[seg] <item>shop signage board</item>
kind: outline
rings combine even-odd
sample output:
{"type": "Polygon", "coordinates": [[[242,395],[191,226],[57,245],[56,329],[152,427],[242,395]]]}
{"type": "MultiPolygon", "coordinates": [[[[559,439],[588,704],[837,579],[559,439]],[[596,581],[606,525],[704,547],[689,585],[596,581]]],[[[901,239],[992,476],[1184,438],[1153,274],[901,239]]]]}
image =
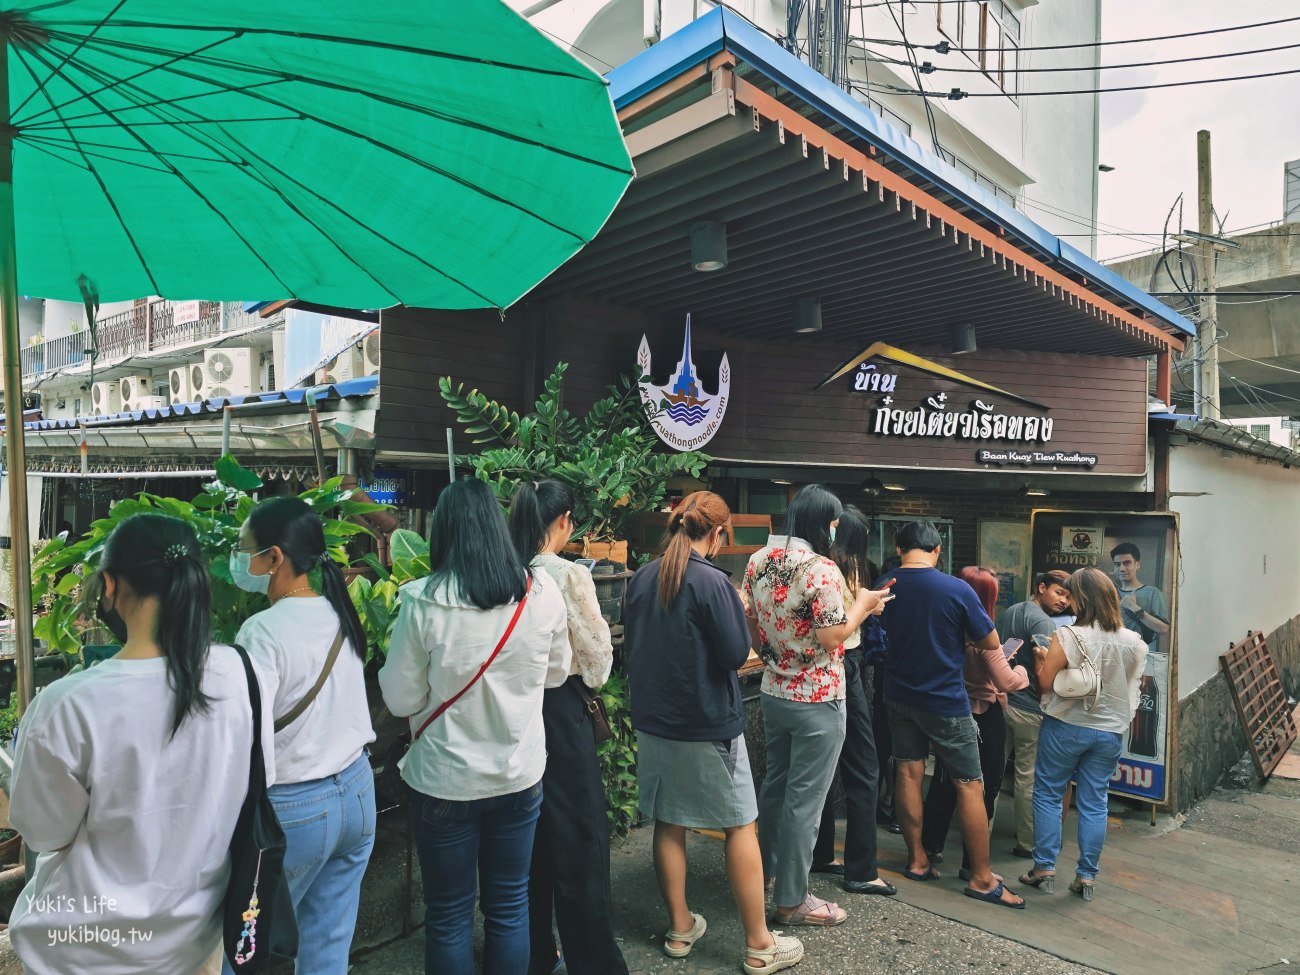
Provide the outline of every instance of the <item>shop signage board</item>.
{"type": "Polygon", "coordinates": [[[651,424],[662,442],[680,451],[699,450],[710,441],[719,430],[727,409],[731,381],[729,360],[724,352],[719,368],[716,390],[711,393],[707,391],[692,356],[690,315],[686,319],[682,356],[666,385],[656,385],[652,379],[651,351],[646,336],[642,335],[637,357],[637,364],[642,380],[639,387],[642,400],[651,413],[651,424]]]}
{"type": "Polygon", "coordinates": [[[403,470],[389,469],[376,469],[371,474],[360,479],[360,486],[372,500],[377,503],[402,506],[407,504],[409,493],[407,472],[403,470]]]}
{"type": "MultiPolygon", "coordinates": [[[[1142,362],[1118,358],[997,350],[964,355],[918,353],[876,341],[819,378],[812,391],[850,423],[839,425],[841,434],[852,432],[862,460],[865,466],[958,470],[1139,474],[1146,470],[1146,377],[1142,362]]],[[[737,391],[735,406],[747,410],[757,404],[737,391]]],[[[787,370],[796,367],[797,359],[785,362],[787,370]]]]}
{"type": "Polygon", "coordinates": [[[1110,787],[1114,793],[1157,803],[1166,802],[1169,794],[1168,773],[1176,689],[1175,600],[1178,565],[1177,520],[1172,514],[1036,511],[1032,515],[1033,575],[1056,568],[1071,572],[1089,565],[1107,572],[1120,590],[1122,615],[1125,625],[1139,634],[1149,647],[1140,689],[1140,702],[1110,787]]]}

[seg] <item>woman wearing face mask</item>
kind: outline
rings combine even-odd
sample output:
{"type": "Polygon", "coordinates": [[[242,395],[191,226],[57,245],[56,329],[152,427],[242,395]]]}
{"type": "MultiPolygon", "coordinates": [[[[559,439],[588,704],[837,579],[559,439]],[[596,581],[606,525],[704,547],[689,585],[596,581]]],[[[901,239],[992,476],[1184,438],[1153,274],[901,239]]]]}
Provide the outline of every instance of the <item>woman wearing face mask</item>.
{"type": "Polygon", "coordinates": [[[842,924],[849,916],[839,905],[816,898],[809,891],[808,880],[822,812],[846,733],[844,642],[856,633],[869,615],[880,612],[891,596],[861,587],[850,593],[830,553],[842,507],[837,497],[818,483],[801,487],[787,508],[784,534],[770,537],[767,546],[751,557],[744,581],[750,633],[765,664],[761,700],[766,732],[766,772],[759,802],[764,874],[773,879],[778,924],[828,926],[842,924]]]}
{"type": "Polygon", "coordinates": [[[256,666],[275,719],[275,784],[268,792],[287,839],[285,869],[301,935],[295,970],[303,975],[343,975],[347,970],[363,875],[373,846],[376,816],[373,777],[365,749],[374,736],[364,686],[365,633],[349,596],[340,566],[327,553],[321,519],[301,498],[283,497],[262,501],[249,513],[230,561],[231,577],[240,588],[269,596],[271,607],[249,618],[240,629],[236,642],[246,647],[256,666]],[[318,572],[320,591],[312,584],[311,573],[318,572]]]}
{"type": "Polygon", "coordinates": [[[558,556],[573,534],[574,493],[557,479],[522,483],[512,498],[509,517],[510,535],[522,560],[554,579],[564,599],[573,661],[565,684],[545,690],[543,708],[547,755],[542,804],[534,842],[529,891],[531,954],[529,975],[549,975],[560,964],[551,919],[557,925],[569,975],[627,975],[627,968],[614,934],[609,873],[609,826],[593,727],[583,695],[585,687],[596,692],[609,677],[614,657],[608,625],[602,617],[591,571],[558,556]]]}
{"type": "Polygon", "coordinates": [[[94,668],[56,680],[33,700],[17,735],[9,818],[30,848],[39,852],[35,870],[14,907],[8,931],[28,975],[147,972],[163,975],[213,975],[221,970],[221,907],[229,872],[229,846],[248,786],[252,723],[245,666],[231,647],[209,647],[211,603],[208,568],[192,529],[181,520],[159,514],[140,514],[124,520],[107,538],[98,571],[85,586],[101,619],[123,645],[117,655],[94,668]]]}

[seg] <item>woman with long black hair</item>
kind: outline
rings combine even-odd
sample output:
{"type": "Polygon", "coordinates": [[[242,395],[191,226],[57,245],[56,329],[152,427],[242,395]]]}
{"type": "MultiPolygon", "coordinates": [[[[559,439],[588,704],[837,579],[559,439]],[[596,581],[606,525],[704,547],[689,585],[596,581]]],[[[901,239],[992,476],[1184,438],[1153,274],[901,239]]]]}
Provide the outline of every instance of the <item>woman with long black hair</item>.
{"type": "Polygon", "coordinates": [[[230,869],[229,845],[248,787],[252,729],[249,689],[243,663],[230,647],[210,647],[210,574],[193,529],[178,518],[153,513],[128,517],[108,535],[97,572],[86,582],[87,605],[123,645],[115,656],[95,667],[57,680],[34,699],[17,733],[9,819],[38,854],[35,870],[13,908],[9,931],[20,960],[30,975],[80,975],[87,972],[149,972],[161,975],[214,975],[221,970],[221,907],[230,869]]]}
{"type": "Polygon", "coordinates": [[[473,923],[476,894],[484,919],[484,975],[526,975],[529,962],[528,882],[535,828],[542,800],[546,747],[542,713],[544,687],[558,687],[568,679],[571,658],[566,609],[558,587],[546,573],[530,570],[512,544],[501,507],[486,482],[466,478],[449,484],[437,501],[430,537],[430,576],[403,586],[399,611],[380,682],[386,704],[395,716],[409,717],[415,741],[401,763],[402,777],[411,788],[413,821],[426,901],[426,972],[430,975],[470,975],[473,969],[473,923]]]}
{"type": "MultiPolygon", "coordinates": [[[[880,771],[873,726],[871,676],[863,660],[861,629],[844,640],[846,736],[838,764],[846,804],[846,824],[843,862],[835,861],[835,809],[828,793],[813,854],[812,871],[842,876],[845,892],[894,896],[898,890],[878,875],[875,812],[878,804],[880,771]]],[[[832,556],[846,583],[846,592],[854,592],[871,584],[879,572],[867,554],[871,535],[871,521],[854,505],[846,505],[837,524],[832,556]]]]}
{"type": "Polygon", "coordinates": [[[552,922],[558,927],[565,965],[571,975],[626,975],[627,968],[614,934],[609,871],[609,826],[593,727],[584,695],[598,690],[608,679],[614,658],[609,626],[602,617],[591,571],[558,555],[574,534],[575,497],[569,487],[556,479],[522,483],[513,496],[509,514],[510,533],[520,558],[555,581],[564,600],[573,659],[566,683],[544,691],[543,712],[547,752],[542,805],[534,842],[529,890],[531,957],[529,975],[550,975],[560,962],[552,922]]]}
{"type": "Polygon", "coordinates": [[[301,941],[295,970],[304,975],[345,975],[357,914],[362,880],[374,841],[376,815],[373,777],[365,747],[375,739],[365,692],[363,670],[367,641],[339,566],[327,551],[321,517],[299,497],[277,497],[260,502],[250,512],[230,561],[231,577],[239,588],[269,596],[271,607],[248,618],[235,638],[254,660],[275,720],[275,783],[268,792],[286,835],[285,871],[298,920],[301,941]]]}

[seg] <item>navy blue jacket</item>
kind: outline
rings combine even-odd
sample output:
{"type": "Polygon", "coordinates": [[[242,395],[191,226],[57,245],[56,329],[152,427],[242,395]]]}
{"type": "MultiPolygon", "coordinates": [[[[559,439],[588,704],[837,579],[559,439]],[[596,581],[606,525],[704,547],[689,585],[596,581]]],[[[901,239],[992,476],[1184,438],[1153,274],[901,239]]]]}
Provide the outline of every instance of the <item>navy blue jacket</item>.
{"type": "Polygon", "coordinates": [[[666,611],[660,603],[658,588],[661,559],[639,569],[629,582],[624,615],[626,664],[629,676],[633,726],[638,730],[667,739],[686,741],[729,741],[743,733],[745,721],[737,672],[750,654],[750,637],[741,598],[724,571],[692,552],[677,597],[666,611]]]}

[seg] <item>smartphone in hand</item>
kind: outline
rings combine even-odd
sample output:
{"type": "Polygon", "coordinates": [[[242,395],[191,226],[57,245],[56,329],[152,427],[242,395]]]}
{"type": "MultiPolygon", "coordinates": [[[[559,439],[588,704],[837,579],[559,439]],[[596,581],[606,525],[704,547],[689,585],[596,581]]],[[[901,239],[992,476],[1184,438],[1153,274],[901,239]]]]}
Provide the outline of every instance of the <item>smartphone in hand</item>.
{"type": "Polygon", "coordinates": [[[1011,659],[1023,645],[1023,641],[1019,638],[1010,638],[1004,642],[1001,648],[1006,658],[1011,659]]]}

